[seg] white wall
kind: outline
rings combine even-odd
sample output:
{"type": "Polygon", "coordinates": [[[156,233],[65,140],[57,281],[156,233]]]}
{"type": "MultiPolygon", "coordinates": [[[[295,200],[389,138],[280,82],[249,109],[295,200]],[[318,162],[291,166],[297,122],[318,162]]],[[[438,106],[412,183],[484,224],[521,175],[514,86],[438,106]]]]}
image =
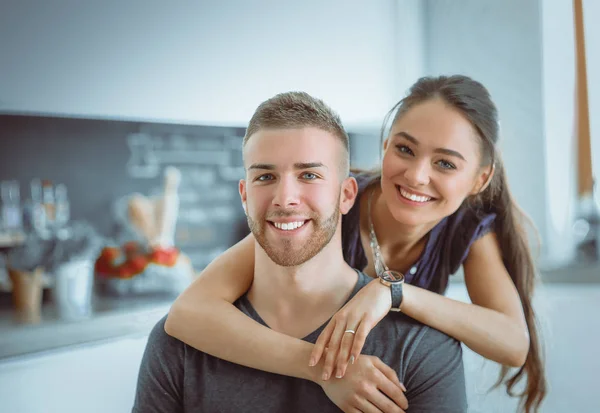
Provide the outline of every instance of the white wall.
{"type": "Polygon", "coordinates": [[[351,162],[353,167],[365,169],[369,169],[380,164],[382,151],[379,138],[382,124],[385,115],[407,92],[416,79],[424,75],[425,67],[425,60],[427,51],[425,47],[424,2],[420,0],[401,0],[395,2],[394,45],[393,49],[394,69],[393,83],[389,85],[393,92],[392,101],[380,114],[376,122],[366,124],[362,127],[352,127],[353,132],[351,150],[351,162]]]}
{"type": "Polygon", "coordinates": [[[558,2],[551,0],[542,0],[540,10],[543,55],[542,68],[543,105],[544,115],[545,164],[547,211],[546,218],[547,222],[546,243],[548,256],[558,263],[572,259],[575,254],[575,242],[571,228],[577,211],[576,196],[577,189],[576,180],[576,146],[574,136],[575,106],[575,39],[573,2],[558,2]]]}
{"type": "Polygon", "coordinates": [[[395,77],[396,85],[394,89],[397,91],[394,101],[400,100],[408,91],[410,87],[417,79],[425,74],[426,55],[428,54],[428,50],[426,49],[425,10],[426,3],[421,0],[397,0],[396,2],[395,39],[394,57],[396,62],[396,68],[395,77]]]}
{"type": "Polygon", "coordinates": [[[71,0],[35,1],[3,0],[0,20],[0,110],[51,113],[245,126],[257,105],[263,100],[277,93],[293,89],[306,91],[322,98],[339,112],[348,125],[378,125],[384,114],[399,97],[396,81],[396,56],[402,46],[397,43],[395,19],[400,7],[395,0],[358,1],[348,0],[284,2],[274,0],[148,1],[124,1],[111,0],[96,2],[71,0]]]}
{"type": "MultiPolygon", "coordinates": [[[[574,17],[573,2],[559,2],[551,0],[540,0],[540,17],[542,37],[542,75],[544,126],[546,190],[546,216],[547,228],[545,240],[548,264],[565,262],[574,257],[575,253],[574,245],[575,241],[572,227],[580,206],[577,200],[577,153],[574,123],[575,119],[576,67],[574,17]]],[[[600,2],[583,0],[588,83],[593,171],[595,178],[600,180],[600,29],[591,16],[600,16],[600,2]]],[[[597,187],[596,202],[600,207],[600,187],[597,187]]]]}

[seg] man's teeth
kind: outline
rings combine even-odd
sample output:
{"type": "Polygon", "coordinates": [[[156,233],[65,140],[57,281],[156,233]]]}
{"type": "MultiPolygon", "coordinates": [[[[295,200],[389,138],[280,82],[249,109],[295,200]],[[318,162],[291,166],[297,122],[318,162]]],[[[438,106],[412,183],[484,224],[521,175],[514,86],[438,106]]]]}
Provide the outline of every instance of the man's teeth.
{"type": "Polygon", "coordinates": [[[426,202],[432,199],[430,198],[432,197],[423,196],[419,196],[411,193],[405,190],[401,187],[400,188],[400,192],[403,197],[416,202],[426,202]]]}
{"type": "Polygon", "coordinates": [[[293,230],[298,228],[304,225],[305,221],[299,221],[297,222],[283,223],[279,223],[275,222],[274,225],[276,228],[284,230],[293,230]]]}

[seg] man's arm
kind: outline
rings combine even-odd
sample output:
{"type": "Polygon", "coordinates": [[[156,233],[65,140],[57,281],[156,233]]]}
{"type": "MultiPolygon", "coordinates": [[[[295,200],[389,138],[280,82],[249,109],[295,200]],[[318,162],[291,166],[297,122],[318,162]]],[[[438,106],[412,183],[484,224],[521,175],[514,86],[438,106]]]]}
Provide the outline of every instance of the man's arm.
{"type": "Polygon", "coordinates": [[[184,344],[178,340],[171,337],[164,332],[165,315],[155,326],[150,334],[142,360],[138,377],[133,413],[172,413],[183,412],[184,344]]]}
{"type": "Polygon", "coordinates": [[[407,389],[406,396],[409,402],[409,413],[459,413],[467,412],[467,406],[464,369],[462,358],[462,348],[458,341],[432,328],[427,327],[427,329],[416,346],[414,351],[407,361],[407,368],[404,382],[407,389]]]}

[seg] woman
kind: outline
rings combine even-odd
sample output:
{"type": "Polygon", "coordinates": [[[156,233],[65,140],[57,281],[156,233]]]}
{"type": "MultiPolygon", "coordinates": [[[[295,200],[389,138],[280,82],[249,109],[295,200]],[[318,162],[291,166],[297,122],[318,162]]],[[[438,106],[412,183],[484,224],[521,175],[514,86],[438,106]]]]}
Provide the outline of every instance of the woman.
{"type": "MultiPolygon", "coordinates": [[[[535,317],[531,302],[535,278],[535,270],[523,226],[525,218],[511,197],[496,146],[498,135],[497,110],[484,86],[465,76],[422,78],[413,85],[408,96],[399,102],[387,115],[384,129],[393,114],[393,122],[383,145],[384,154],[380,171],[355,175],[359,185],[358,201],[342,221],[343,255],[349,264],[375,278],[376,272],[373,251],[379,249],[383,265],[406,275],[400,311],[457,339],[479,354],[504,365],[498,383],[507,378],[511,366],[519,370],[506,381],[508,393],[512,395],[517,382],[526,377],[527,383],[521,401],[524,412],[537,411],[546,390],[535,317]],[[444,297],[449,275],[457,271],[462,264],[471,305],[444,297]]],[[[196,348],[218,357],[254,368],[299,377],[292,361],[300,340],[282,335],[249,320],[231,304],[248,290],[253,278],[254,239],[249,236],[216,259],[173,305],[166,324],[167,332],[196,348]]],[[[368,333],[390,309],[390,290],[375,279],[340,310],[323,331],[306,362],[314,366],[324,357],[323,378],[344,376],[347,364],[358,357],[368,333]],[[343,334],[351,329],[357,334],[343,334]]]]}

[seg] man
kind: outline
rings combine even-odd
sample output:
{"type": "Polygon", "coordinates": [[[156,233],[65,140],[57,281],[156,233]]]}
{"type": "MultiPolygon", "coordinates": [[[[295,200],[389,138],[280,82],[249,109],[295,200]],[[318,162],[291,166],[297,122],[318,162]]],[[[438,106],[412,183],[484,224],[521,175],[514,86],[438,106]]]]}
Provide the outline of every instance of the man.
{"type": "MultiPolygon", "coordinates": [[[[314,343],[328,319],[372,279],[348,266],[343,259],[341,243],[341,216],[351,209],[357,194],[356,180],[349,176],[348,138],[337,115],[321,101],[299,92],[279,94],[260,105],[251,120],[245,137],[243,150],[246,179],[240,181],[239,190],[250,228],[260,248],[255,248],[254,281],[249,291],[234,304],[250,318],[276,331],[314,343]]],[[[342,379],[332,378],[325,381],[319,376],[319,366],[313,367],[306,380],[282,376],[229,363],[194,349],[164,333],[164,319],[153,329],[142,361],[134,412],[291,412],[320,412],[339,411],[336,404],[346,412],[402,412],[407,406],[398,376],[407,384],[410,412],[466,412],[464,377],[460,344],[446,335],[422,325],[400,313],[389,313],[369,334],[362,355],[350,366],[342,379]]]]}

